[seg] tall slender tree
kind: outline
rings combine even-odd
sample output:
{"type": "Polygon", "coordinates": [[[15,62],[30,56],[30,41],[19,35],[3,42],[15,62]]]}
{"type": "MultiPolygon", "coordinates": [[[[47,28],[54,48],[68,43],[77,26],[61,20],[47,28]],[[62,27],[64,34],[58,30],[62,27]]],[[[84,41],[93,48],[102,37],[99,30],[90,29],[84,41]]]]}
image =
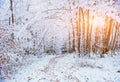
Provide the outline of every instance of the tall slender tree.
{"type": "MultiPolygon", "coordinates": [[[[10,16],[12,24],[13,26],[14,24],[14,20],[13,7],[13,0],[10,0],[10,5],[11,17],[10,16]]],[[[10,20],[9,19],[9,21],[10,21],[10,20]]]]}

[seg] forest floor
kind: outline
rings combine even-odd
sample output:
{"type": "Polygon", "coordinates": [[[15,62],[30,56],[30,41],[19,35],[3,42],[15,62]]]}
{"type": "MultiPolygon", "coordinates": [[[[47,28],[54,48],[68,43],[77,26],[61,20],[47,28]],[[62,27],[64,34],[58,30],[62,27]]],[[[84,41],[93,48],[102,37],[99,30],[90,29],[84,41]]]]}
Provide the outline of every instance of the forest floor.
{"type": "Polygon", "coordinates": [[[101,58],[87,58],[89,57],[74,58],[74,55],[72,54],[68,55],[64,55],[54,56],[51,55],[40,58],[30,57],[28,58],[24,61],[26,64],[19,68],[18,72],[13,76],[12,77],[11,79],[7,79],[3,81],[1,80],[0,82],[120,82],[120,56],[109,57],[101,58]],[[28,61],[29,63],[29,64],[27,63],[28,61]]]}

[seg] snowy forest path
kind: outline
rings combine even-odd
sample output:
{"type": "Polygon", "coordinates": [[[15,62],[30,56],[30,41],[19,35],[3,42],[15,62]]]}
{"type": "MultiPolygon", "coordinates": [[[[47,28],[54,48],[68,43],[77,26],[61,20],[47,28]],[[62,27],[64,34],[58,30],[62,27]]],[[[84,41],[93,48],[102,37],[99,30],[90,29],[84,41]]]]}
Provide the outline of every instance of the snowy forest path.
{"type": "MultiPolygon", "coordinates": [[[[59,59],[66,57],[63,55],[59,55],[61,56],[56,56],[50,59],[48,63],[44,68],[43,70],[39,70],[45,73],[46,74],[51,75],[57,79],[55,80],[50,80],[53,82],[60,82],[60,80],[56,78],[58,77],[54,72],[56,69],[57,63],[58,65],[59,59]]],[[[64,77],[67,81],[68,79],[68,82],[69,82],[70,79],[75,82],[80,82],[80,79],[79,81],[78,77],[71,75],[73,74],[67,74],[69,75],[64,75],[64,77]]],[[[46,78],[42,78],[37,81],[40,82],[43,80],[46,80],[46,78]]],[[[72,68],[68,69],[69,70],[72,68]]],[[[72,65],[72,67],[73,67],[73,66],[72,65]]],[[[58,70],[57,69],[57,71],[58,71],[58,70]]]]}
{"type": "Polygon", "coordinates": [[[65,56],[63,55],[59,56],[57,56],[51,59],[50,60],[46,66],[42,71],[46,73],[48,72],[53,68],[55,68],[55,64],[57,64],[57,60],[55,60],[63,57],[65,56]]]}
{"type": "Polygon", "coordinates": [[[29,65],[27,65],[18,70],[19,72],[10,80],[4,82],[99,82],[120,82],[120,56],[113,57],[101,58],[97,58],[93,59],[89,58],[83,58],[75,59],[73,55],[65,55],[55,56],[49,55],[49,56],[41,58],[42,59],[38,58],[36,61],[33,57],[31,57],[31,64],[29,65]],[[32,61],[33,58],[35,61],[32,61]],[[96,77],[96,78],[93,77],[97,76],[96,77]]]}

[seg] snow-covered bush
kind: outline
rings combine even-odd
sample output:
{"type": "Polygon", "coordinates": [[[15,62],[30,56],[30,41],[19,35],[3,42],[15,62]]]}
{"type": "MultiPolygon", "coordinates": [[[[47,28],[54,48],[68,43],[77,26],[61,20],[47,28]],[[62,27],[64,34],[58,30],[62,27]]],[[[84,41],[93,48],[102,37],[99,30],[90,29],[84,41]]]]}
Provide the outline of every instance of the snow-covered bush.
{"type": "Polygon", "coordinates": [[[14,67],[18,65],[18,62],[20,65],[20,57],[16,55],[13,55],[17,48],[16,49],[17,45],[16,42],[14,40],[14,36],[13,29],[9,26],[4,26],[6,25],[2,26],[1,24],[0,29],[0,79],[1,77],[5,77],[8,76],[6,77],[10,76],[10,74],[14,73],[12,72],[13,68],[14,67]]]}
{"type": "Polygon", "coordinates": [[[0,78],[9,78],[11,75],[15,73],[17,69],[21,64],[22,57],[21,57],[16,54],[0,54],[0,78]]]}
{"type": "Polygon", "coordinates": [[[14,44],[16,44],[14,40],[14,32],[13,28],[9,26],[4,26],[6,25],[2,26],[4,25],[0,25],[0,53],[4,53],[11,52],[16,49],[16,45],[14,44]]]}

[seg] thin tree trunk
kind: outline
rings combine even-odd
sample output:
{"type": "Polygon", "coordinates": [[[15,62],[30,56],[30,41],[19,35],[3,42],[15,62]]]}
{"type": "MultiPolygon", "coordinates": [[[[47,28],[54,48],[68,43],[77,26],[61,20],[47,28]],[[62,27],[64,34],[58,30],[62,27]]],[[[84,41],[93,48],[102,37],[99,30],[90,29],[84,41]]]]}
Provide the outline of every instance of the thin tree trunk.
{"type": "Polygon", "coordinates": [[[11,23],[10,17],[9,16],[9,26],[11,23]]]}
{"type": "Polygon", "coordinates": [[[80,16],[79,12],[80,14],[79,10],[79,8],[76,15],[77,19],[76,17],[76,47],[77,47],[76,51],[79,55],[80,53],[80,16]]]}
{"type": "Polygon", "coordinates": [[[82,42],[81,46],[82,44],[82,49],[81,50],[83,55],[85,55],[85,24],[84,17],[84,13],[82,8],[80,8],[81,20],[81,28],[82,38],[82,42]]]}
{"type": "Polygon", "coordinates": [[[106,44],[108,49],[110,49],[109,46],[111,34],[112,30],[113,20],[112,17],[109,22],[110,22],[109,26],[108,35],[107,33],[107,38],[106,41],[107,39],[107,44],[106,44]]]}
{"type": "Polygon", "coordinates": [[[87,10],[86,16],[87,14],[86,19],[87,19],[86,24],[86,52],[88,55],[90,48],[89,50],[90,46],[89,43],[90,45],[89,38],[90,31],[89,24],[89,10],[87,10]]]}
{"type": "Polygon", "coordinates": [[[72,22],[72,18],[71,20],[72,30],[72,38],[73,36],[72,41],[72,47],[71,52],[74,51],[75,51],[75,33],[74,26],[72,22]]]}
{"type": "Polygon", "coordinates": [[[14,19],[13,8],[13,0],[10,0],[10,4],[11,16],[12,25],[14,25],[14,19]]]}
{"type": "Polygon", "coordinates": [[[70,32],[68,32],[68,41],[69,45],[68,43],[69,49],[68,47],[68,52],[70,52],[71,48],[71,41],[70,32]]]}
{"type": "Polygon", "coordinates": [[[78,50],[80,54],[80,49],[81,43],[80,45],[81,41],[80,43],[81,37],[81,24],[80,11],[80,7],[78,13],[78,19],[79,17],[78,22],[78,29],[79,27],[78,32],[78,50]]]}
{"type": "Polygon", "coordinates": [[[108,46],[110,50],[112,50],[112,46],[114,38],[114,33],[115,29],[114,26],[116,25],[114,19],[111,27],[111,35],[110,39],[109,46],[108,46]]]}
{"type": "Polygon", "coordinates": [[[111,26],[109,24],[111,20],[107,17],[109,16],[106,16],[105,19],[105,29],[104,36],[105,36],[102,43],[103,43],[103,47],[102,45],[103,49],[103,50],[100,52],[105,53],[109,50],[107,49],[108,47],[110,35],[109,34],[111,30],[109,26],[111,26]],[[109,36],[108,37],[108,35],[109,35],[109,36]],[[106,51],[105,52],[105,50],[106,50],[106,51]]]}
{"type": "Polygon", "coordinates": [[[118,22],[116,22],[115,29],[115,33],[114,37],[112,50],[114,51],[116,48],[117,41],[118,31],[118,22]]]}
{"type": "Polygon", "coordinates": [[[89,38],[90,36],[89,40],[90,44],[89,42],[90,48],[90,52],[92,52],[92,30],[93,26],[94,16],[92,16],[90,28],[90,31],[89,38]]]}

